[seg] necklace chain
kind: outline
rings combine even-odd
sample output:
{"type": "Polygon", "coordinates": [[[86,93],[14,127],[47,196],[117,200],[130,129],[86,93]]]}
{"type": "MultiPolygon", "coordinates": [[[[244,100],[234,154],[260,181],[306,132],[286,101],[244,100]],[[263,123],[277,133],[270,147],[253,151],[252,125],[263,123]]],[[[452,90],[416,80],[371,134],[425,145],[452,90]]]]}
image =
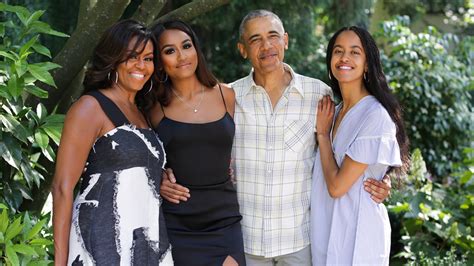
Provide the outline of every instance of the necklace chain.
{"type": "Polygon", "coordinates": [[[204,88],[202,84],[201,85],[201,96],[199,101],[197,105],[195,106],[194,107],[185,100],[180,96],[176,93],[176,92],[172,87],[171,89],[173,93],[178,99],[179,100],[190,108],[195,113],[197,113],[202,102],[204,97],[204,88]]]}

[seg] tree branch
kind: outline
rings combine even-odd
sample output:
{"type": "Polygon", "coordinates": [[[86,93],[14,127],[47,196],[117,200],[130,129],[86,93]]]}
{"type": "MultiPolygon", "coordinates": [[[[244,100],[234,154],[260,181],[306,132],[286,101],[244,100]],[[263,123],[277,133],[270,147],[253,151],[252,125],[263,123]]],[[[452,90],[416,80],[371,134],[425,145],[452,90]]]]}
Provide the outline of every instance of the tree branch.
{"type": "Polygon", "coordinates": [[[154,22],[152,23],[153,25],[161,22],[171,18],[177,18],[186,21],[188,21],[204,13],[212,10],[223,5],[228,4],[231,0],[195,0],[176,9],[159,18],[154,22]]]}
{"type": "Polygon", "coordinates": [[[160,12],[165,5],[167,1],[168,0],[143,0],[142,2],[132,17],[132,18],[145,24],[146,25],[148,25],[154,21],[156,17],[160,12]]]}

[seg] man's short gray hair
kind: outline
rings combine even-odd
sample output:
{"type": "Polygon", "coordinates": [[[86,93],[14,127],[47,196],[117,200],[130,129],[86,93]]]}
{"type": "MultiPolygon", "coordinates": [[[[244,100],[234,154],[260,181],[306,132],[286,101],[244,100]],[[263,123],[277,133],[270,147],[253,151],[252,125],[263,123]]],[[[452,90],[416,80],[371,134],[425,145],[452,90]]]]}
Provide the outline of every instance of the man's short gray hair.
{"type": "Polygon", "coordinates": [[[243,36],[245,28],[246,23],[251,20],[256,18],[265,17],[271,17],[277,20],[281,25],[284,31],[283,23],[282,22],[280,18],[274,13],[270,11],[264,9],[261,9],[257,10],[253,10],[251,11],[243,18],[239,27],[239,35],[240,41],[243,41],[243,36]]]}

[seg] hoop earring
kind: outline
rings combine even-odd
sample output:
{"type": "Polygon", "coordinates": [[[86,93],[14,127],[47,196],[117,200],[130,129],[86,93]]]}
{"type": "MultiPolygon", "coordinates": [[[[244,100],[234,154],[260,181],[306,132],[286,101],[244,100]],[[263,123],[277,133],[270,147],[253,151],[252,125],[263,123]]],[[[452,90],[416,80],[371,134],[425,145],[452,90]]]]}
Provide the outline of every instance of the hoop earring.
{"type": "Polygon", "coordinates": [[[149,90],[143,95],[146,95],[152,90],[153,86],[153,82],[154,81],[150,80],[150,86],[149,90]]]}
{"type": "Polygon", "coordinates": [[[366,76],[366,73],[368,72],[364,72],[363,76],[364,80],[368,83],[369,82],[366,76]]]}
{"type": "Polygon", "coordinates": [[[116,74],[115,83],[118,83],[118,72],[116,71],[115,70],[116,74]]]}
{"type": "Polygon", "coordinates": [[[107,75],[107,79],[110,80],[110,71],[107,75]]]}
{"type": "Polygon", "coordinates": [[[165,71],[164,74],[165,72],[165,76],[164,80],[159,80],[160,83],[165,83],[168,79],[168,75],[165,71]]]}
{"type": "Polygon", "coordinates": [[[331,75],[331,73],[328,73],[329,80],[332,80],[331,75]]]}

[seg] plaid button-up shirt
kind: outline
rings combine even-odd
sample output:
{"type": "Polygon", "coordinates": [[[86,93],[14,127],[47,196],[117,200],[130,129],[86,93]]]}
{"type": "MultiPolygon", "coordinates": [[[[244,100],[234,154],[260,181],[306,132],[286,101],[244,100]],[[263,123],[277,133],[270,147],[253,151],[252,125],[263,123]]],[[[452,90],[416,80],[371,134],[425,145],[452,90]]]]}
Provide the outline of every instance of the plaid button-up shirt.
{"type": "Polygon", "coordinates": [[[319,100],[325,95],[332,94],[330,88],[322,81],[297,74],[287,65],[284,66],[292,74],[292,80],[274,108],[264,88],[255,84],[252,71],[249,75],[231,84],[236,94],[236,105],[234,118],[236,127],[233,149],[233,156],[238,198],[243,219],[242,224],[245,252],[256,256],[274,257],[298,251],[309,245],[310,237],[309,231],[311,179],[316,150],[315,133],[317,106],[319,100]]]}

